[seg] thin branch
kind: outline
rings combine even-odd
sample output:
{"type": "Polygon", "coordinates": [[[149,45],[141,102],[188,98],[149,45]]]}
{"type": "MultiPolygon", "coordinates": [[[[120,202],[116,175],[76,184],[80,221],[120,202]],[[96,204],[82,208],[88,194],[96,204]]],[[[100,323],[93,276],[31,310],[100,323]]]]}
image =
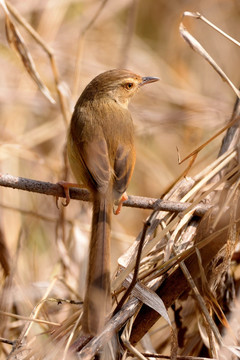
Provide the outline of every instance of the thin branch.
{"type": "Polygon", "coordinates": [[[15,341],[12,341],[5,338],[0,337],[0,342],[10,345],[12,345],[12,347],[15,343],[15,341]]]}
{"type": "Polygon", "coordinates": [[[131,282],[129,286],[118,304],[114,312],[114,315],[120,310],[136,284],[138,277],[139,270],[140,266],[141,256],[144,242],[147,231],[147,230],[151,224],[150,220],[146,221],[145,220],[144,224],[141,238],[139,243],[135,266],[134,271],[133,277],[131,282]]]}
{"type": "MultiPolygon", "coordinates": [[[[40,181],[21,177],[15,177],[11,175],[7,174],[0,174],[0,186],[21,190],[43,194],[47,195],[51,195],[55,197],[65,197],[65,194],[63,188],[60,184],[40,181]]],[[[192,204],[186,203],[169,201],[165,201],[160,199],[136,196],[130,195],[128,200],[123,203],[123,206],[137,208],[158,210],[174,212],[179,213],[184,211],[192,204]]],[[[88,190],[84,189],[74,188],[74,187],[70,189],[70,195],[71,199],[86,201],[90,201],[91,198],[88,190]]],[[[198,216],[203,216],[211,207],[211,205],[198,204],[196,205],[194,214],[198,216]]]]}

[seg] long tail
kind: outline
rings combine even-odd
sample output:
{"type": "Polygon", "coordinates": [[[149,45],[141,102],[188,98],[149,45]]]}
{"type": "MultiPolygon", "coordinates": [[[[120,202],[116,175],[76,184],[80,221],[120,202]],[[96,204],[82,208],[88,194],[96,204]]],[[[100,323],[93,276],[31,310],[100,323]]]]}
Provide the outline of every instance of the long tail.
{"type": "Polygon", "coordinates": [[[111,225],[112,203],[110,196],[103,195],[96,193],[93,197],[93,199],[92,233],[91,234],[89,260],[86,291],[84,301],[82,323],[83,332],[93,336],[99,333],[102,329],[105,323],[106,317],[111,309],[110,282],[110,233],[111,225]]]}

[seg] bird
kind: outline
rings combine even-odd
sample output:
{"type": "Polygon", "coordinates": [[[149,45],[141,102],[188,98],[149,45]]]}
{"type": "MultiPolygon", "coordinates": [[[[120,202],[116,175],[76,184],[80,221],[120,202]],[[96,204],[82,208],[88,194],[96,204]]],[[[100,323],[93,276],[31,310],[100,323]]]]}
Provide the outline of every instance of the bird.
{"type": "Polygon", "coordinates": [[[143,77],[125,69],[114,69],[102,73],[95,77],[85,88],[77,101],[72,115],[67,138],[67,150],[70,166],[78,184],[88,189],[91,195],[93,206],[90,244],[89,249],[88,268],[86,284],[86,290],[83,303],[82,328],[83,334],[93,337],[102,331],[107,317],[111,311],[110,260],[110,241],[111,221],[114,204],[118,204],[115,214],[120,212],[122,204],[127,198],[126,190],[132,177],[136,156],[134,141],[134,126],[128,106],[130,100],[142,86],[160,80],[156,77],[143,77]]]}

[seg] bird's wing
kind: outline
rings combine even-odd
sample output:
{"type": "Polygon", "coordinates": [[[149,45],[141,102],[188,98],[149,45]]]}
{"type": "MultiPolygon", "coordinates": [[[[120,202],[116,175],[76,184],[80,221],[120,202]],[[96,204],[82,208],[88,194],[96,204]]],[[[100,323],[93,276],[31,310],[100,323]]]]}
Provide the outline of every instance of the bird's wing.
{"type": "Polygon", "coordinates": [[[68,137],[68,154],[71,167],[78,182],[89,188],[91,190],[95,190],[104,193],[108,187],[111,174],[109,161],[107,144],[100,127],[94,126],[88,127],[89,121],[82,116],[75,116],[74,121],[72,123],[68,137]]]}
{"type": "Polygon", "coordinates": [[[135,151],[132,145],[120,144],[117,149],[115,158],[114,167],[114,172],[115,174],[113,187],[115,192],[121,196],[126,190],[132,175],[135,163],[135,151]]]}
{"type": "Polygon", "coordinates": [[[104,138],[101,139],[97,138],[89,142],[81,142],[78,146],[80,151],[79,151],[88,179],[90,187],[103,193],[107,190],[109,183],[111,174],[109,161],[108,156],[108,150],[106,142],[104,138]]]}

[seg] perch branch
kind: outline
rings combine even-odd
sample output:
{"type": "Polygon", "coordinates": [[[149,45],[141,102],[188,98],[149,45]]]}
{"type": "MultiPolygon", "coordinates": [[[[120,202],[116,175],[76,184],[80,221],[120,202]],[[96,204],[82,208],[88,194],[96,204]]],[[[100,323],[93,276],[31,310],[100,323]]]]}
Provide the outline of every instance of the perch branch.
{"type": "MultiPolygon", "coordinates": [[[[55,197],[65,197],[64,191],[61,185],[57,183],[55,184],[53,183],[40,181],[21,177],[15,177],[11,175],[7,174],[0,174],[0,186],[21,190],[43,194],[47,195],[51,195],[55,197]]],[[[144,197],[130,195],[128,200],[123,203],[123,206],[145,209],[149,209],[165,211],[174,212],[178,213],[184,211],[192,204],[186,203],[170,201],[165,201],[160,199],[144,197]]],[[[90,195],[88,191],[89,190],[76,188],[70,188],[70,195],[71,199],[86,201],[90,201],[90,195]]],[[[212,206],[208,205],[198,204],[195,209],[195,215],[199,216],[203,216],[206,212],[212,206]]]]}

